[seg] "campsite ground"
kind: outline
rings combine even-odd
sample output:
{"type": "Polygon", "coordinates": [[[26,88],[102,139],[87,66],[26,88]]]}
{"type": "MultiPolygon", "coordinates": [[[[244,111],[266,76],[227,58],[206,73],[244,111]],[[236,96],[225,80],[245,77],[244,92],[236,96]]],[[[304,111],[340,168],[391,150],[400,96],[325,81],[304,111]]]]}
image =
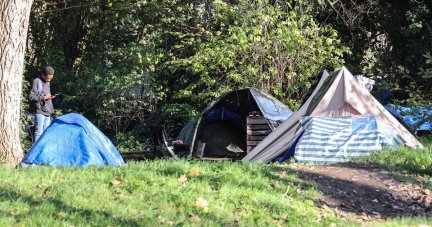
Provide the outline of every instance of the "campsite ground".
{"type": "Polygon", "coordinates": [[[354,162],[327,166],[284,164],[254,164],[234,162],[197,162],[160,160],[156,161],[130,162],[124,167],[51,168],[21,169],[0,168],[0,226],[166,226],[309,226],[363,225],[394,226],[430,226],[430,220],[426,219],[431,212],[430,207],[432,184],[432,149],[429,145],[426,149],[416,150],[401,148],[394,152],[384,151],[354,162]],[[400,215],[406,217],[401,220],[400,215]]]}

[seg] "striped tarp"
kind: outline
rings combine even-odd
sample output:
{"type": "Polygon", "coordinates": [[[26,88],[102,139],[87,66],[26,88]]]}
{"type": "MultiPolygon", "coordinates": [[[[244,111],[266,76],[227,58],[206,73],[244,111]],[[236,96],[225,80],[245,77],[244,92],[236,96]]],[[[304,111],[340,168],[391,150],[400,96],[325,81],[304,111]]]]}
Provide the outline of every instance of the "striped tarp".
{"type": "Polygon", "coordinates": [[[370,154],[370,152],[405,144],[405,142],[391,127],[373,115],[359,115],[355,116],[330,118],[332,117],[303,117],[299,119],[304,130],[303,134],[295,148],[295,158],[299,163],[314,162],[312,163],[324,164],[347,161],[355,157],[365,156],[370,154]]]}

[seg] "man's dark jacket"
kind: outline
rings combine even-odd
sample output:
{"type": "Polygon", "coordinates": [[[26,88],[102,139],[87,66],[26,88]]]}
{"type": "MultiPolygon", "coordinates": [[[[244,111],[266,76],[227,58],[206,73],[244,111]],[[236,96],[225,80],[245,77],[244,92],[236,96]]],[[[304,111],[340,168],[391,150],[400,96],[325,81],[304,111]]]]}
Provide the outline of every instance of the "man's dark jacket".
{"type": "Polygon", "coordinates": [[[41,78],[34,80],[30,91],[29,97],[30,105],[32,106],[33,110],[36,114],[42,114],[46,116],[50,116],[54,111],[54,108],[51,99],[45,100],[44,101],[44,96],[50,94],[51,94],[50,87],[49,83],[42,80],[44,79],[41,78]],[[38,89],[39,85],[39,79],[42,81],[42,90],[40,94],[39,93],[38,89]]]}

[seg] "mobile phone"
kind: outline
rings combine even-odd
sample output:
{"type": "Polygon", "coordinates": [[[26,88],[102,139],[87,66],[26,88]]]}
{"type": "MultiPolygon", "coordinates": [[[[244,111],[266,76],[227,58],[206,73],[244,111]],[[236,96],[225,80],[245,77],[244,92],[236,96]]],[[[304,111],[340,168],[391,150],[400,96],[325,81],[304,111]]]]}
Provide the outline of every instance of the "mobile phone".
{"type": "Polygon", "coordinates": [[[58,96],[60,94],[54,94],[54,96],[58,96]]]}

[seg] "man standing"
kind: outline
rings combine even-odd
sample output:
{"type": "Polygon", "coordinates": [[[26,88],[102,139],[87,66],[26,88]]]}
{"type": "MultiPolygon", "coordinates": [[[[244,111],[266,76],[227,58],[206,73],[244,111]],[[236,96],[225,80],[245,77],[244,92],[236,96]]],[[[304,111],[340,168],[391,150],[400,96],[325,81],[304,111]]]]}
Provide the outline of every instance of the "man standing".
{"type": "Polygon", "coordinates": [[[50,82],[54,75],[54,69],[51,67],[45,67],[44,71],[40,77],[36,78],[33,82],[30,92],[29,96],[30,106],[36,116],[35,120],[35,135],[34,142],[36,142],[50,123],[50,116],[54,111],[53,105],[51,99],[55,98],[55,96],[51,95],[50,86],[50,82]]]}

